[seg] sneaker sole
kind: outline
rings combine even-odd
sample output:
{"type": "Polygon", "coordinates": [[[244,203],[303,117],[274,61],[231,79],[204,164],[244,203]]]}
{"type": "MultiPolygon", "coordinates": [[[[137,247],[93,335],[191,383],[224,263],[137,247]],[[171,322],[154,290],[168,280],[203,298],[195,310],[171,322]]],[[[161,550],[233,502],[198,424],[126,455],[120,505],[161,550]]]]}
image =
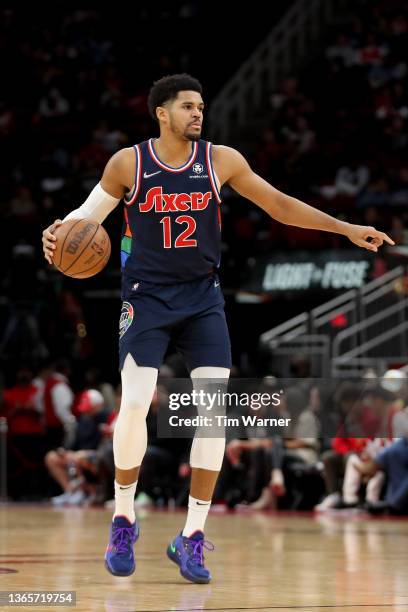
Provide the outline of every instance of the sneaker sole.
{"type": "Polygon", "coordinates": [[[117,577],[124,577],[132,575],[135,571],[135,566],[130,572],[124,573],[118,573],[113,571],[110,567],[106,559],[105,560],[105,567],[110,574],[117,577]]]}
{"type": "Polygon", "coordinates": [[[180,571],[180,575],[187,580],[194,583],[201,584],[207,584],[211,581],[211,577],[207,579],[194,577],[188,573],[184,573],[177,557],[175,557],[171,552],[169,547],[166,552],[169,559],[179,567],[180,571]]]}

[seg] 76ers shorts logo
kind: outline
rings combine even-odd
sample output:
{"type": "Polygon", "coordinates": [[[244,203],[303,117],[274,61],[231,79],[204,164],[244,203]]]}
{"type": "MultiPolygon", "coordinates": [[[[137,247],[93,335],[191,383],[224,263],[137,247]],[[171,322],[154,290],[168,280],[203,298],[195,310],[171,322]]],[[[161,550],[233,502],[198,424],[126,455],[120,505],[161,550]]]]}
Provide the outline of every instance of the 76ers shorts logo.
{"type": "Polygon", "coordinates": [[[134,311],[133,306],[127,301],[123,302],[121,312],[119,324],[119,338],[121,339],[129,328],[132,323],[134,315],[134,311]]]}

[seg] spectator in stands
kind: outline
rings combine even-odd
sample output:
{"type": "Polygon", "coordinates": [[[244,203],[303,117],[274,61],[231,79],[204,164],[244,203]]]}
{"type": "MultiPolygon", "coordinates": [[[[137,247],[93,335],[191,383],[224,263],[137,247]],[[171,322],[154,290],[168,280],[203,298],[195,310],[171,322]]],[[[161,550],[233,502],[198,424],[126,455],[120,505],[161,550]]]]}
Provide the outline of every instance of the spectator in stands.
{"type": "Polygon", "coordinates": [[[408,380],[407,373],[401,369],[392,369],[385,372],[381,380],[381,386],[387,391],[392,394],[394,399],[392,408],[390,429],[391,427],[393,438],[408,437],[408,380]]]}
{"type": "Polygon", "coordinates": [[[339,62],[342,66],[346,68],[355,64],[357,59],[357,55],[351,40],[347,35],[342,33],[343,34],[339,34],[334,45],[329,46],[326,51],[326,56],[329,60],[333,60],[339,62]]]}
{"type": "Polygon", "coordinates": [[[11,496],[26,499],[30,496],[40,498],[44,491],[42,483],[44,475],[42,467],[45,453],[44,436],[44,429],[41,411],[37,401],[37,388],[33,383],[33,377],[31,369],[26,366],[21,366],[16,375],[16,385],[3,391],[0,414],[6,417],[8,425],[8,438],[9,460],[8,466],[10,489],[11,496]]]}
{"type": "MultiPolygon", "coordinates": [[[[263,489],[260,497],[249,506],[253,509],[266,509],[276,507],[276,498],[283,497],[288,488],[285,482],[285,477],[293,482],[292,476],[295,469],[316,465],[318,460],[319,440],[322,434],[319,414],[323,406],[320,388],[314,385],[309,392],[308,404],[294,421],[294,425],[291,429],[292,437],[288,431],[283,439],[275,437],[271,440],[272,458],[272,468],[269,482],[263,489]]],[[[293,400],[293,389],[289,396],[289,405],[293,400]]]]}
{"type": "Polygon", "coordinates": [[[92,366],[87,369],[84,376],[85,389],[97,389],[103,395],[105,408],[111,413],[115,410],[115,398],[116,394],[114,389],[112,385],[108,382],[103,380],[102,374],[99,368],[92,366]]]}
{"type": "Polygon", "coordinates": [[[76,424],[76,419],[72,411],[74,399],[74,395],[70,386],[68,378],[70,371],[70,366],[66,360],[61,359],[54,363],[49,363],[44,366],[41,372],[41,377],[44,381],[43,402],[44,400],[44,419],[47,450],[53,449],[62,445],[67,447],[71,445],[75,436],[76,424]]]}
{"type": "Polygon", "coordinates": [[[41,98],[39,105],[39,115],[47,119],[52,118],[59,117],[65,115],[69,112],[69,103],[66,99],[57,88],[52,88],[45,96],[41,98]]]}
{"type": "MultiPolygon", "coordinates": [[[[408,168],[403,167],[398,170],[397,174],[393,178],[392,190],[391,199],[391,204],[398,206],[406,206],[408,203],[408,168]]],[[[404,215],[404,226],[405,232],[407,226],[406,219],[406,215],[404,215]]]]}
{"type": "MultiPolygon", "coordinates": [[[[251,503],[249,507],[253,509],[264,509],[276,507],[276,498],[285,494],[285,488],[283,470],[290,465],[291,459],[303,462],[297,452],[310,447],[310,438],[306,442],[295,438],[288,441],[289,446],[297,449],[292,457],[285,453],[281,438],[292,438],[293,430],[290,426],[279,429],[278,435],[275,427],[243,426],[240,418],[240,427],[227,429],[227,438],[226,453],[216,493],[218,500],[224,499],[228,504],[232,505],[231,494],[227,489],[234,488],[235,504],[240,496],[251,503]],[[239,491],[236,481],[241,480],[239,491]],[[245,481],[242,477],[245,472],[245,481]]],[[[277,418],[291,418],[295,423],[306,402],[303,389],[294,387],[289,389],[281,398],[279,406],[273,407],[264,407],[257,411],[258,416],[277,418]]],[[[264,380],[265,390],[271,392],[271,388],[264,380]]],[[[237,410],[237,415],[242,416],[241,411],[237,410]]]]}
{"type": "MultiPolygon", "coordinates": [[[[0,336],[0,357],[5,361],[4,365],[13,372],[18,369],[22,361],[35,365],[42,359],[48,356],[48,350],[43,339],[39,315],[42,284],[44,277],[38,269],[34,246],[21,237],[17,242],[10,245],[11,258],[0,281],[3,295],[6,296],[9,314],[0,336]]],[[[20,233],[22,227],[8,228],[13,235],[20,233]]],[[[5,235],[4,240],[7,244],[9,237],[5,235]]]]}
{"type": "Polygon", "coordinates": [[[370,206],[371,207],[381,207],[387,205],[389,202],[390,197],[389,192],[389,184],[386,177],[380,172],[371,177],[371,178],[365,187],[358,196],[356,201],[357,207],[361,208],[370,206]]]}
{"type": "Polygon", "coordinates": [[[114,502],[113,498],[114,492],[114,486],[113,488],[115,470],[113,454],[113,434],[116,421],[120,408],[122,391],[120,383],[115,389],[113,410],[110,413],[106,422],[100,425],[101,440],[96,451],[96,460],[98,485],[96,497],[96,503],[106,503],[109,508],[114,502]]]}
{"type": "Polygon", "coordinates": [[[370,176],[368,167],[356,160],[346,165],[341,166],[338,170],[333,184],[321,187],[320,192],[324,198],[329,200],[341,195],[352,197],[356,197],[364,188],[367,184],[370,176]]]}
{"type": "Polygon", "coordinates": [[[365,443],[361,426],[361,391],[358,386],[352,383],[344,383],[339,389],[335,398],[339,408],[340,419],[339,436],[332,439],[332,448],[324,452],[321,459],[322,459],[324,467],[323,475],[325,482],[327,496],[314,508],[318,511],[324,511],[332,508],[341,501],[341,492],[347,458],[351,452],[358,452],[364,447],[365,443]]]}
{"type": "Polygon", "coordinates": [[[408,514],[408,438],[401,438],[380,452],[373,461],[365,463],[360,469],[362,474],[374,475],[379,469],[385,473],[387,480],[385,499],[383,502],[377,502],[368,505],[368,510],[375,514],[388,511],[394,514],[408,514]]]}
{"type": "Polygon", "coordinates": [[[33,199],[30,189],[24,186],[20,186],[17,190],[16,194],[9,203],[8,214],[14,218],[16,224],[26,224],[38,222],[37,207],[33,199]]]}
{"type": "Polygon", "coordinates": [[[97,448],[101,438],[100,424],[106,423],[108,411],[104,409],[104,399],[101,393],[93,388],[81,393],[76,409],[78,416],[75,438],[70,446],[55,449],[48,452],[45,458],[45,463],[50,474],[65,492],[51,499],[52,505],[81,505],[85,500],[87,495],[90,491],[85,475],[85,471],[91,474],[91,484],[95,484],[96,476],[95,456],[94,452],[97,448]]]}
{"type": "MultiPolygon", "coordinates": [[[[354,418],[345,425],[343,432],[351,425],[356,433],[360,432],[358,438],[336,438],[333,442],[333,446],[344,458],[344,479],[341,486],[342,496],[338,491],[331,494],[315,509],[322,511],[333,508],[337,509],[354,508],[359,505],[359,491],[363,482],[361,475],[366,463],[374,461],[383,448],[392,442],[394,437],[394,424],[399,408],[396,404],[397,399],[396,392],[401,390],[404,378],[403,372],[399,377],[393,375],[394,371],[388,371],[375,387],[367,391],[362,397],[361,406],[354,414],[354,418]]],[[[379,501],[382,488],[385,479],[383,474],[377,472],[366,484],[366,494],[365,498],[367,503],[375,503],[379,501]]],[[[326,454],[325,460],[327,465],[329,458],[326,454]]]]}
{"type": "MultiPolygon", "coordinates": [[[[396,432],[399,428],[404,430],[401,408],[405,405],[402,399],[406,385],[406,373],[398,370],[388,370],[379,381],[379,386],[368,391],[365,401],[371,414],[371,421],[370,428],[377,437],[367,440],[366,445],[357,453],[351,454],[347,460],[344,480],[342,501],[336,507],[356,507],[359,502],[359,491],[362,484],[361,472],[365,463],[370,461],[374,461],[383,448],[392,443],[394,438],[402,434],[396,432]]],[[[384,474],[379,471],[366,482],[366,503],[375,503],[379,501],[382,487],[385,480],[384,474]]]]}
{"type": "Polygon", "coordinates": [[[304,93],[300,90],[299,81],[293,77],[285,78],[277,91],[271,94],[270,99],[272,108],[278,111],[286,106],[290,104],[299,104],[303,102],[305,98],[304,93]]]}
{"type": "Polygon", "coordinates": [[[357,57],[357,63],[364,65],[378,65],[388,52],[388,47],[384,44],[380,44],[375,34],[373,33],[368,33],[365,41],[363,45],[359,50],[357,57]]]}
{"type": "Polygon", "coordinates": [[[107,120],[102,120],[97,128],[94,132],[93,136],[96,143],[100,143],[106,152],[112,155],[121,148],[127,146],[128,138],[124,132],[118,129],[111,129],[107,120]]]}
{"type": "Polygon", "coordinates": [[[362,475],[365,463],[375,460],[382,448],[392,443],[392,440],[385,438],[377,438],[373,440],[367,440],[365,445],[359,453],[351,453],[347,458],[343,485],[342,490],[342,499],[332,507],[335,509],[344,509],[357,508],[360,500],[359,495],[361,487],[364,481],[366,486],[365,495],[366,505],[377,503],[380,499],[381,492],[385,481],[385,476],[383,472],[379,471],[368,478],[364,478],[362,475]]]}

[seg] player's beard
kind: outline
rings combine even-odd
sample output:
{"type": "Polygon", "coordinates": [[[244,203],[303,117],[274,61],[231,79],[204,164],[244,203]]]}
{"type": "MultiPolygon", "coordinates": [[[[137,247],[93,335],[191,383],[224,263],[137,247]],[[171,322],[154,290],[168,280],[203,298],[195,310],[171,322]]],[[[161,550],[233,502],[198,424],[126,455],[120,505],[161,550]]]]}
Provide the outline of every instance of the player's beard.
{"type": "Polygon", "coordinates": [[[191,127],[191,125],[188,125],[184,132],[184,137],[188,140],[194,142],[196,142],[200,140],[201,136],[201,128],[198,133],[194,128],[191,127]]]}
{"type": "Polygon", "coordinates": [[[177,127],[170,112],[170,127],[172,131],[176,134],[180,135],[181,134],[185,139],[189,141],[196,142],[200,140],[201,136],[201,130],[198,132],[192,130],[191,126],[187,126],[183,131],[177,127]]]}
{"type": "Polygon", "coordinates": [[[196,142],[200,140],[201,136],[201,129],[199,133],[190,133],[186,131],[185,133],[185,137],[189,140],[193,142],[196,142]]]}

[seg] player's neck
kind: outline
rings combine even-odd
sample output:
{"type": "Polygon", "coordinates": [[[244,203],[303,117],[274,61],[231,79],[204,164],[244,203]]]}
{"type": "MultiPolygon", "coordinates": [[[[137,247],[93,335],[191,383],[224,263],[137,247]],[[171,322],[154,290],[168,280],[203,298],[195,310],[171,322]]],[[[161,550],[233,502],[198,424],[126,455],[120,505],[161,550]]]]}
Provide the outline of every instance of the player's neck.
{"type": "Polygon", "coordinates": [[[172,134],[166,135],[161,134],[159,138],[154,141],[154,148],[160,160],[164,163],[170,166],[179,167],[185,164],[190,158],[192,151],[192,141],[185,141],[171,135],[172,134]]]}

